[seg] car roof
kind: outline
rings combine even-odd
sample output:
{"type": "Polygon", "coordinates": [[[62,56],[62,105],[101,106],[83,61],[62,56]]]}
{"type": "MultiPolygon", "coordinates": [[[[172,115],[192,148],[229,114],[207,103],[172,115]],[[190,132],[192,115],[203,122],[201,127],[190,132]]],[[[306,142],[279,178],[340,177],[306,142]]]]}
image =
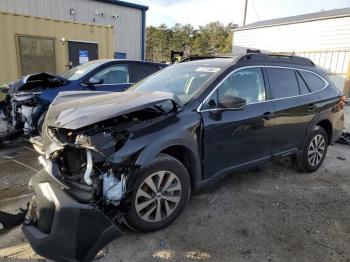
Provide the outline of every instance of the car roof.
{"type": "Polygon", "coordinates": [[[223,58],[215,58],[196,60],[182,63],[184,64],[188,64],[200,66],[218,66],[225,67],[230,65],[237,61],[238,57],[227,57],[223,58]]]}
{"type": "Polygon", "coordinates": [[[97,61],[101,63],[101,64],[105,63],[121,61],[122,62],[134,62],[146,64],[152,64],[157,65],[166,66],[168,65],[164,63],[154,62],[140,60],[124,59],[97,59],[99,60],[90,61],[92,62],[96,61],[97,63],[97,61]]]}
{"type": "Polygon", "coordinates": [[[201,66],[215,66],[226,67],[231,65],[236,64],[247,62],[257,63],[264,64],[273,63],[286,64],[298,66],[302,66],[315,67],[315,64],[310,59],[303,57],[292,55],[287,54],[265,53],[257,53],[249,53],[241,55],[238,55],[230,57],[223,57],[221,58],[215,57],[207,59],[203,59],[186,62],[183,63],[196,65],[201,66]]]}

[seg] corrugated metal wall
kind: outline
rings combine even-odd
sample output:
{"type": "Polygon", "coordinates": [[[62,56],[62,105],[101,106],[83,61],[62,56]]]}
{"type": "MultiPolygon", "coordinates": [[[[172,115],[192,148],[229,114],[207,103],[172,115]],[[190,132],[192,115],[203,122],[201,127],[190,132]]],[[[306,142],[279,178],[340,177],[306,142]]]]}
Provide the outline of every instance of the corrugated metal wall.
{"type": "Polygon", "coordinates": [[[248,48],[272,52],[281,52],[294,53],[301,56],[307,57],[314,61],[317,65],[323,67],[327,72],[339,89],[343,90],[345,79],[349,64],[350,54],[350,17],[337,18],[291,24],[266,27],[244,30],[238,30],[234,32],[233,43],[233,54],[240,54],[245,53],[248,48]]]}
{"type": "Polygon", "coordinates": [[[330,78],[337,87],[342,90],[344,86],[349,65],[350,59],[350,47],[349,49],[314,51],[295,52],[296,55],[302,56],[310,59],[317,65],[323,68],[327,73],[330,78]]]}
{"type": "Polygon", "coordinates": [[[1,60],[0,67],[0,85],[6,83],[16,80],[20,77],[20,66],[18,53],[17,36],[20,35],[49,37],[55,40],[56,69],[58,73],[67,70],[68,58],[68,46],[67,42],[61,42],[62,37],[69,39],[78,39],[82,41],[93,41],[98,43],[99,58],[113,58],[114,44],[113,39],[114,39],[112,27],[85,24],[56,20],[4,13],[0,13],[0,56],[1,60]]]}
{"type": "Polygon", "coordinates": [[[350,17],[346,17],[340,18],[322,20],[300,23],[267,27],[237,31],[234,32],[234,38],[233,43],[234,53],[238,53],[243,50],[239,48],[259,48],[262,50],[272,50],[276,52],[293,51],[297,52],[298,51],[330,50],[345,49],[350,47],[350,17]]]}
{"type": "Polygon", "coordinates": [[[141,59],[141,53],[142,46],[141,42],[142,22],[142,11],[137,9],[126,7],[90,0],[0,0],[0,10],[3,11],[30,15],[34,16],[49,17],[64,20],[70,20],[74,21],[74,17],[70,13],[70,9],[73,8],[76,10],[75,20],[80,22],[93,23],[107,25],[113,25],[115,32],[115,49],[117,52],[126,53],[128,59],[141,59]],[[103,12],[105,16],[96,15],[95,12],[99,13],[103,12]],[[111,16],[117,15],[119,16],[116,20],[111,16]]]}

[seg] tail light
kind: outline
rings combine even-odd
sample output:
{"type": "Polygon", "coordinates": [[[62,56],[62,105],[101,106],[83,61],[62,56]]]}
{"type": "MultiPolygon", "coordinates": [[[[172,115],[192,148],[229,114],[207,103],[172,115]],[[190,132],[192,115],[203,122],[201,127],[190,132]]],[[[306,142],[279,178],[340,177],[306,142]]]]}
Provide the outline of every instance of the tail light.
{"type": "Polygon", "coordinates": [[[341,110],[343,110],[345,105],[346,105],[346,97],[344,96],[342,96],[339,101],[338,105],[338,109],[341,110]]]}

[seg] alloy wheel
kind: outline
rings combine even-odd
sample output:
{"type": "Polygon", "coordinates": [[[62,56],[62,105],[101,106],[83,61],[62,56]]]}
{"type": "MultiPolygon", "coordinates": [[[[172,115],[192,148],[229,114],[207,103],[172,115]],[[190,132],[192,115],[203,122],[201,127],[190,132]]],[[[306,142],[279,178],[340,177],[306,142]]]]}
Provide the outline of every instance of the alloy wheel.
{"type": "Polygon", "coordinates": [[[143,220],[149,222],[158,222],[165,219],[171,215],[175,210],[179,203],[181,199],[181,195],[182,189],[181,184],[179,179],[173,172],[165,171],[159,171],[152,174],[145,179],[141,184],[137,191],[135,201],[135,208],[139,217],[143,220]]]}
{"type": "Polygon", "coordinates": [[[311,141],[309,145],[308,152],[308,161],[311,166],[317,166],[322,160],[324,156],[326,147],[325,139],[323,135],[319,134],[317,134],[311,141]]]}

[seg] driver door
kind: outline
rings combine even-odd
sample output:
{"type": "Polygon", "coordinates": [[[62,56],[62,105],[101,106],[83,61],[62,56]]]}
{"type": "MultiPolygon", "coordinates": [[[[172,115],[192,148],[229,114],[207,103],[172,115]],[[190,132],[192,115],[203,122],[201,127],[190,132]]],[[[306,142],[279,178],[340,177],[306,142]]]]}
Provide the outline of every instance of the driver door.
{"type": "Polygon", "coordinates": [[[272,103],[266,100],[266,92],[263,72],[260,67],[252,67],[250,68],[240,69],[232,73],[222,82],[209,98],[205,100],[201,109],[201,113],[204,127],[203,141],[204,157],[204,172],[205,178],[231,171],[236,168],[252,165],[268,160],[271,156],[271,147],[273,132],[273,127],[270,122],[274,111],[272,103]],[[246,100],[246,105],[238,108],[226,108],[222,106],[220,102],[223,97],[227,98],[242,98],[246,100]]]}
{"type": "Polygon", "coordinates": [[[94,90],[99,91],[111,91],[118,92],[123,91],[131,85],[130,81],[129,64],[125,63],[121,64],[113,64],[106,67],[96,73],[95,73],[93,77],[98,80],[101,80],[101,84],[97,84],[93,86],[94,90]]]}

